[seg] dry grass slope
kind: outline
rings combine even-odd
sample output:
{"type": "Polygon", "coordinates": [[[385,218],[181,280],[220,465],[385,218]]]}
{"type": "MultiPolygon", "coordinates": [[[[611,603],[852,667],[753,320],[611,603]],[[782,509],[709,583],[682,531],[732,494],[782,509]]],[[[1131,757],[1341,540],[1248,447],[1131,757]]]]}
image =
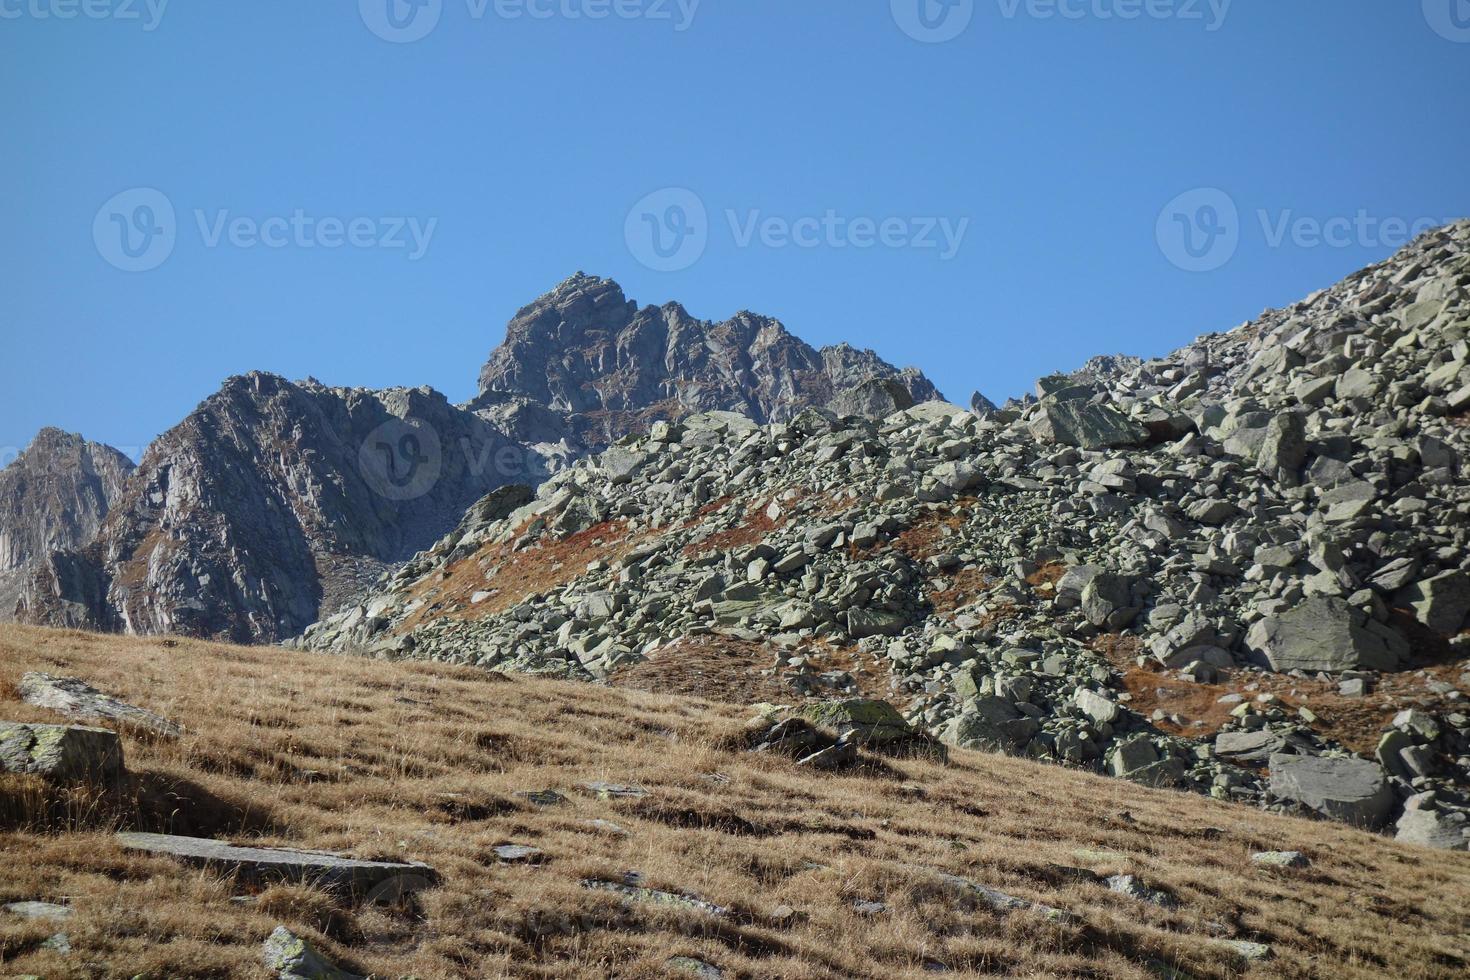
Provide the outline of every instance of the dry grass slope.
{"type": "Polygon", "coordinates": [[[8,628],[0,630],[0,718],[55,722],[55,716],[17,701],[14,685],[27,669],[75,675],[188,726],[177,743],[124,735],[134,782],[113,799],[61,794],[27,778],[0,777],[0,902],[40,899],[72,905],[70,957],[38,948],[53,931],[0,913],[0,975],[193,977],[260,976],[259,944],[281,922],[309,936],[345,967],[386,977],[634,977],[670,975],[670,957],[695,956],[734,977],[919,977],[941,965],[963,975],[1154,976],[1166,965],[1195,976],[1453,977],[1470,970],[1470,857],[1415,849],[1332,824],[1297,821],[1008,758],[959,752],[949,765],[893,759],[850,774],[811,774],[784,760],[736,751],[745,709],[622,689],[503,677],[443,665],[381,662],[249,648],[8,628]],[[275,887],[242,903],[232,881],[118,849],[108,832],[122,826],[430,862],[445,880],[408,910],[357,910],[301,887],[275,887]],[[925,869],[947,871],[1081,917],[1063,926],[1026,912],[1004,916],[963,898],[925,869]],[[621,898],[580,885],[585,878],[613,879],[636,868],[651,888],[689,892],[731,910],[728,918],[621,898]],[[1132,872],[1180,897],[1180,909],[1165,911],[1069,876],[1066,867],[1132,872]],[[1251,851],[1298,848],[1313,859],[1310,869],[1286,873],[1252,866],[1251,851]],[[1252,967],[1209,942],[1216,935],[1271,943],[1276,959],[1252,967]],[[591,780],[638,784],[650,791],[643,800],[604,801],[578,789],[591,780]],[[544,850],[540,865],[501,865],[493,848],[512,841],[544,850]],[[568,800],[541,808],[515,794],[549,787],[568,800]],[[856,901],[882,901],[887,910],[864,916],[856,901]],[[590,821],[611,820],[628,831],[622,837],[590,821]]]}

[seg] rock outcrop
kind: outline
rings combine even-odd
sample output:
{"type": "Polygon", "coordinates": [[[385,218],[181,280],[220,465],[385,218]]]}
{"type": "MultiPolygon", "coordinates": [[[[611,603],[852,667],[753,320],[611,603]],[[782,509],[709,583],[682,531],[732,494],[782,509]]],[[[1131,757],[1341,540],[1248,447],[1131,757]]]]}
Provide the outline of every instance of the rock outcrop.
{"type": "Polygon", "coordinates": [[[11,619],[23,584],[50,552],[79,548],[92,540],[120,494],[135,464],[115,449],[51,427],[40,430],[30,446],[0,472],[0,619],[11,619]]]}
{"type": "Polygon", "coordinates": [[[525,416],[528,405],[558,414],[536,419],[546,438],[565,433],[585,448],[602,448],[631,433],[646,431],[651,423],[711,410],[735,411],[758,422],[787,420],[805,408],[825,406],[847,391],[873,379],[893,379],[913,402],[940,398],[934,385],[915,369],[897,370],[872,352],[841,345],[816,350],[791,334],[779,320],[744,311],[721,323],[696,319],[677,303],[639,308],[614,281],[578,273],[517,313],[508,326],[505,340],[492,354],[480,374],[480,394],[470,407],[525,416]]]}

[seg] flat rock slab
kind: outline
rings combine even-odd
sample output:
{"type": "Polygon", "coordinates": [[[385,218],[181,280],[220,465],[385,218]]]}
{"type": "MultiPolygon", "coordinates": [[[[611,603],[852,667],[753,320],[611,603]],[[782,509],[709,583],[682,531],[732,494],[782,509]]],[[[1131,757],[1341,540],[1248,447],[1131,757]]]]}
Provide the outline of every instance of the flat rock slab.
{"type": "Polygon", "coordinates": [[[525,791],[518,791],[514,795],[531,803],[538,806],[555,806],[567,802],[567,798],[560,793],[553,790],[529,790],[525,791]]]}
{"type": "Polygon", "coordinates": [[[73,916],[73,911],[70,907],[39,901],[24,901],[6,904],[4,907],[7,912],[28,919],[38,919],[54,921],[63,921],[73,916]]]}
{"type": "Polygon", "coordinates": [[[176,858],[188,864],[232,873],[250,883],[292,882],[357,896],[373,896],[391,888],[393,900],[436,884],[440,877],[430,866],[416,862],[410,863],[363,861],[327,852],[235,846],[223,841],[167,835],[125,832],[117,834],[117,840],[126,850],[176,858]]]}
{"type": "Polygon", "coordinates": [[[177,738],[182,732],[180,726],[159,715],[108,696],[79,679],[34,672],[23,675],[19,688],[20,697],[28,704],[57,711],[74,720],[94,722],[111,721],[147,730],[164,737],[177,738]]]}
{"type": "Polygon", "coordinates": [[[98,728],[0,722],[0,772],[35,775],[59,782],[92,782],[110,784],[119,781],[124,771],[122,745],[116,733],[98,728]]]}
{"type": "Polygon", "coordinates": [[[722,918],[728,917],[730,913],[728,909],[695,897],[646,887],[641,884],[641,876],[630,875],[622,882],[593,879],[583,879],[581,883],[584,888],[611,892],[633,901],[695,911],[722,918]]]}
{"type": "Polygon", "coordinates": [[[583,784],[583,789],[600,799],[606,800],[627,799],[640,799],[647,796],[647,790],[638,786],[597,781],[583,784]]]}
{"type": "Polygon", "coordinates": [[[1005,913],[1018,911],[1035,913],[1050,921],[1061,924],[1072,924],[1080,921],[1076,915],[1070,912],[1010,895],[960,876],[925,868],[915,868],[914,870],[924,871],[935,876],[955,890],[978,899],[997,912],[1005,913]]]}
{"type": "Polygon", "coordinates": [[[1280,798],[1294,801],[1333,819],[1375,830],[1383,826],[1396,799],[1377,763],[1359,759],[1298,756],[1277,754],[1270,757],[1270,792],[1280,798]]]}
{"type": "Polygon", "coordinates": [[[499,860],[505,863],[541,863],[545,858],[545,852],[537,848],[526,845],[506,844],[494,847],[494,852],[499,860]]]}

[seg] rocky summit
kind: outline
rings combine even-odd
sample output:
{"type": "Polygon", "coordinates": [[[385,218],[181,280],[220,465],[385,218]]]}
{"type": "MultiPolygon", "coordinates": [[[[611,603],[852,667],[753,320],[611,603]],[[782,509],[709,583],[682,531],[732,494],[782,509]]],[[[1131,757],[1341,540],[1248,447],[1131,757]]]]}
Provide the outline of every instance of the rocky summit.
{"type": "MultiPolygon", "coordinates": [[[[772,405],[756,392],[743,414],[715,409],[652,425],[522,491],[500,491],[361,601],[307,630],[298,645],[646,687],[687,685],[692,660],[706,684],[719,657],[743,665],[719,696],[762,700],[867,695],[897,702],[906,721],[950,745],[1026,756],[1283,811],[1330,817],[1455,850],[1470,843],[1470,633],[1470,483],[1470,221],[1428,233],[1396,255],[1300,302],[1157,359],[1099,358],[999,410],[978,395],[970,409],[871,388],[836,407],[885,406],[880,415],[772,405]]],[[[629,365],[676,347],[682,312],[636,313],[609,284],[580,277],[519,317],[525,337],[493,358],[482,380],[559,410],[623,412],[661,390],[666,368],[597,396],[584,352],[530,374],[516,374],[509,351],[560,337],[629,365]]],[[[763,326],[739,316],[728,329],[760,337],[763,326]]]]}
{"type": "Polygon", "coordinates": [[[770,420],[846,398],[848,407],[879,414],[938,393],[918,371],[895,369],[872,353],[841,345],[816,352],[774,320],[743,312],[723,325],[693,319],[676,304],[638,311],[614,282],[578,274],[517,314],[481,376],[481,393],[470,405],[456,406],[430,388],[339,388],[257,372],[233,378],[149,447],[138,470],[117,451],[48,429],[0,477],[0,615],[27,623],[148,634],[170,633],[247,642],[271,642],[298,635],[451,530],[480,497],[504,485],[535,481],[633,429],[700,410],[733,410],[770,420]]]}

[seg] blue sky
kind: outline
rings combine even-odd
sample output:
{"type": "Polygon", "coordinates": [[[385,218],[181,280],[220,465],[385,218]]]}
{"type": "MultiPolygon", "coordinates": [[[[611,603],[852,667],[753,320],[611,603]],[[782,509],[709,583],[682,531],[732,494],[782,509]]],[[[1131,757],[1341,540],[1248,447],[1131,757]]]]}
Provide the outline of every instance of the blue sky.
{"type": "Polygon", "coordinates": [[[923,369],[956,401],[978,388],[998,400],[1100,352],[1158,354],[1296,299],[1394,251],[1409,223],[1470,213],[1470,0],[951,0],[569,0],[392,0],[315,0],[161,4],[161,0],[0,0],[0,79],[7,93],[1,161],[0,450],[9,456],[49,423],[136,451],[234,374],[256,368],[348,386],[431,385],[462,401],[513,311],[578,269],[615,278],[642,304],[678,299],[696,315],[718,320],[744,308],[776,316],[814,345],[847,341],[923,369]]]}

